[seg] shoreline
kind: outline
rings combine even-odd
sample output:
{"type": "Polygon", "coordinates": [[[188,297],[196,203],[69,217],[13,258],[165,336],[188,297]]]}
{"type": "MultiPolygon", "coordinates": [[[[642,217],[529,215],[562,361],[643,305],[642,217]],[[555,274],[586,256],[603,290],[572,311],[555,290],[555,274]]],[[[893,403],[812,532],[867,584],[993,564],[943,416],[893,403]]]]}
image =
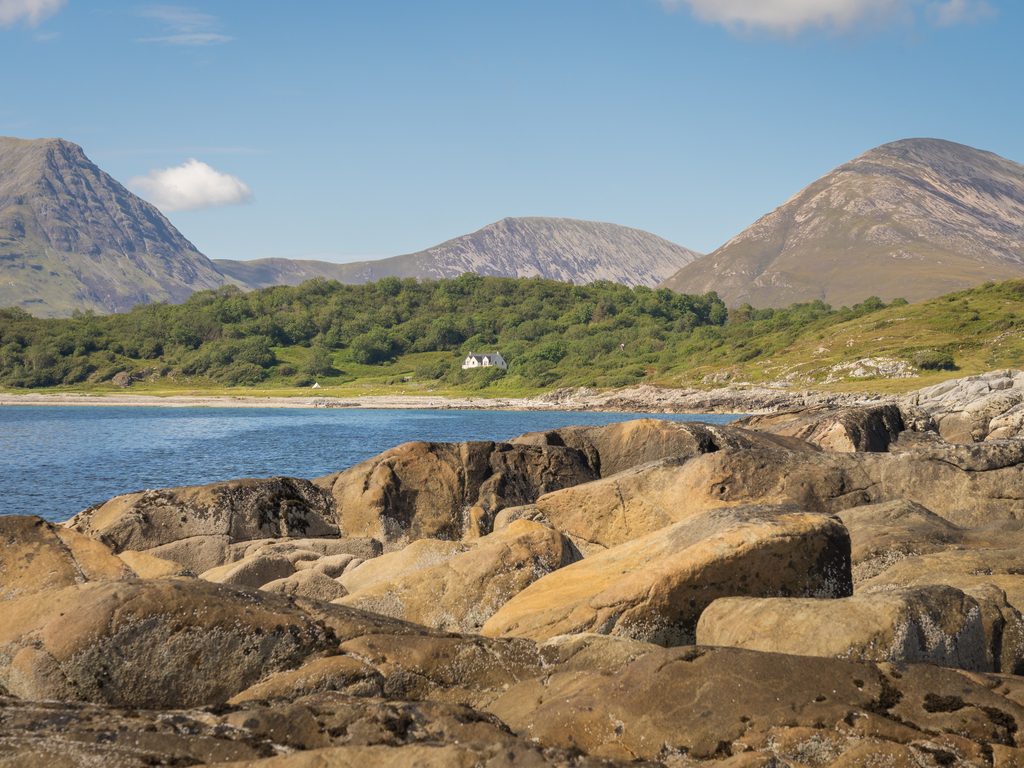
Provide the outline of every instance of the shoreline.
{"type": "Polygon", "coordinates": [[[630,389],[599,393],[592,390],[567,388],[554,390],[534,397],[522,398],[453,397],[417,395],[371,395],[343,398],[325,396],[263,397],[244,395],[179,395],[163,396],[121,393],[101,394],[83,394],[0,393],[0,406],[194,407],[223,408],[332,409],[562,411],[587,411],[632,413],[761,414],[817,405],[846,405],[897,401],[895,396],[771,389],[758,387],[742,388],[727,387],[713,390],[665,389],[643,385],[630,389]]]}

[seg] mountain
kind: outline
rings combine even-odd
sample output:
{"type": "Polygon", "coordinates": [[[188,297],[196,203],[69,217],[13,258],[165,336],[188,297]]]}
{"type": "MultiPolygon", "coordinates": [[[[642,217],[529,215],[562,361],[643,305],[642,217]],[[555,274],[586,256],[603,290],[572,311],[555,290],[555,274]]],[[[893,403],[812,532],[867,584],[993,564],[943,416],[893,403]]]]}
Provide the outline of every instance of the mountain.
{"type": "Polygon", "coordinates": [[[0,307],[19,306],[38,316],[68,316],[76,309],[92,309],[101,313],[125,311],[138,303],[154,301],[181,302],[195,291],[222,286],[225,280],[212,263],[173,227],[155,207],[136,196],[91,162],[79,146],[61,139],[25,140],[0,136],[0,307]]]}
{"type": "Polygon", "coordinates": [[[779,307],[819,299],[838,307],[876,295],[886,301],[899,296],[915,302],[988,281],[1024,276],[1024,166],[988,152],[938,139],[907,139],[873,149],[823,176],[709,255],[682,268],[660,285],[682,293],[717,291],[729,306],[779,307]]]}
{"type": "Polygon", "coordinates": [[[630,285],[654,286],[681,267],[700,257],[699,253],[671,243],[650,233],[613,224],[554,218],[507,218],[471,233],[419,252],[380,260],[346,264],[280,259],[245,261],[214,260],[217,268],[230,278],[246,284],[261,287],[282,283],[294,285],[306,279],[319,275],[345,283],[362,283],[389,276],[437,279],[455,277],[465,272],[499,276],[522,277],[535,276],[580,284],[604,280],[630,285]]]}

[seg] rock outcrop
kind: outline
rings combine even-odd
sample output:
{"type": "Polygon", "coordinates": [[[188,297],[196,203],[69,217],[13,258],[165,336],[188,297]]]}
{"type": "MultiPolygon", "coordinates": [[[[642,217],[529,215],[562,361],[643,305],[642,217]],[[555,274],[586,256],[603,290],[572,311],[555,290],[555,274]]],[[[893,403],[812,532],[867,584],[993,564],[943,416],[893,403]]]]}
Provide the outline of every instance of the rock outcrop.
{"type": "Polygon", "coordinates": [[[277,477],[130,494],[91,508],[60,527],[33,517],[0,517],[0,766],[101,765],[117,768],[197,764],[297,768],[317,766],[666,766],[1010,766],[1024,763],[1024,442],[1004,438],[960,445],[943,441],[924,405],[877,403],[857,408],[832,406],[748,420],[746,428],[642,420],[603,427],[565,427],[497,443],[405,444],[348,470],[314,481],[277,477]]]}
{"type": "Polygon", "coordinates": [[[1024,371],[1009,369],[993,371],[985,374],[947,381],[918,391],[901,398],[901,404],[915,406],[929,413],[936,423],[939,434],[949,442],[966,443],[1020,436],[1024,427],[1024,371]]]}

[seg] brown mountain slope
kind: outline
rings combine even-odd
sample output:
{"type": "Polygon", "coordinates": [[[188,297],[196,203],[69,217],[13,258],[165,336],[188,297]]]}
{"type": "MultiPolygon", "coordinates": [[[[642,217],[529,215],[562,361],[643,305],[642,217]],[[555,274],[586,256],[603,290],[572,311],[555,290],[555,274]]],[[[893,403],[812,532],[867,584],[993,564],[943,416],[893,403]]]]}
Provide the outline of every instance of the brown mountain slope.
{"type": "Polygon", "coordinates": [[[899,296],[915,302],[988,281],[1024,276],[1024,166],[984,151],[937,139],[909,139],[877,147],[823,176],[711,254],[684,267],[661,285],[682,293],[717,291],[730,307],[748,303],[760,308],[821,299],[834,306],[851,305],[875,294],[886,301],[899,296]]]}
{"type": "Polygon", "coordinates": [[[507,218],[476,231],[420,252],[386,259],[345,264],[281,259],[246,261],[215,260],[218,270],[239,282],[261,287],[282,283],[295,285],[305,279],[319,275],[345,283],[362,283],[388,276],[429,278],[434,279],[454,277],[465,272],[516,277],[535,276],[583,284],[598,280],[607,280],[633,286],[640,284],[653,287],[684,265],[698,258],[700,254],[643,231],[612,224],[555,218],[507,218]]]}
{"type": "Polygon", "coordinates": [[[0,307],[21,306],[37,316],[68,316],[76,309],[91,309],[104,313],[124,311],[138,303],[164,300],[178,303],[195,291],[220,286],[226,281],[213,264],[176,230],[155,207],[137,197],[88,160],[81,147],[60,139],[25,140],[0,136],[0,307]]]}

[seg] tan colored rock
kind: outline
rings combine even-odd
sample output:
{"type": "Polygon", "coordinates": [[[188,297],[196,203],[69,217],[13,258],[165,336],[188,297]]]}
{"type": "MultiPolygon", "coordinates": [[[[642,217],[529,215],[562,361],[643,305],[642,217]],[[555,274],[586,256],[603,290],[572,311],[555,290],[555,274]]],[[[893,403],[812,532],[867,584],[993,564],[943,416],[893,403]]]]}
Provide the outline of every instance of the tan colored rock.
{"type": "Polygon", "coordinates": [[[190,537],[147,549],[147,554],[177,563],[183,568],[197,574],[204,572],[237,560],[230,556],[231,537],[224,535],[211,535],[190,537]]]}
{"type": "MultiPolygon", "coordinates": [[[[673,460],[663,460],[635,470],[664,475],[677,497],[678,519],[703,509],[751,503],[791,503],[813,510],[835,513],[858,506],[900,500],[915,502],[955,524],[965,527],[978,527],[1000,520],[1024,518],[1024,440],[1003,440],[967,446],[957,445],[891,454],[863,453],[815,453],[760,450],[723,450],[676,463],[678,477],[673,476],[673,460]]],[[[551,502],[543,497],[536,504],[558,528],[571,532],[550,509],[551,502]]],[[[641,503],[625,493],[640,483],[623,484],[622,515],[641,503]]]]}
{"type": "Polygon", "coordinates": [[[605,478],[636,466],[666,458],[687,458],[726,449],[742,449],[763,448],[802,451],[818,451],[817,447],[797,438],[767,434],[740,428],[734,425],[721,426],[694,422],[681,422],[645,418],[600,426],[571,426],[545,432],[529,433],[511,440],[515,444],[571,447],[581,451],[595,471],[605,478]]]}
{"type": "Polygon", "coordinates": [[[535,643],[519,639],[494,639],[476,636],[372,634],[368,633],[340,643],[340,651],[363,661],[384,676],[384,695],[392,699],[444,701],[480,708],[493,701],[504,691],[516,683],[539,676],[543,669],[543,659],[535,643]]]}
{"type": "Polygon", "coordinates": [[[379,556],[382,552],[382,544],[373,538],[356,537],[354,538],[322,538],[290,539],[284,538],[266,539],[232,544],[229,549],[231,561],[238,561],[261,550],[286,556],[294,552],[312,552],[324,557],[332,557],[342,555],[350,555],[366,560],[379,556]]]}
{"type": "Polygon", "coordinates": [[[53,525],[36,516],[0,516],[0,542],[4,543],[0,551],[0,602],[89,581],[134,578],[136,574],[104,545],[84,535],[53,525]]]}
{"type": "Polygon", "coordinates": [[[472,543],[435,539],[420,539],[401,549],[364,562],[356,568],[345,572],[339,579],[351,594],[367,589],[375,585],[397,579],[420,570],[442,564],[458,553],[467,551],[472,547],[472,543]]]}
{"type": "Polygon", "coordinates": [[[841,408],[828,405],[823,405],[791,411],[744,417],[729,425],[776,435],[795,437],[801,439],[826,451],[841,452],[885,452],[906,428],[900,408],[894,403],[841,408]]]}
{"type": "Polygon", "coordinates": [[[349,656],[340,655],[311,660],[297,670],[289,670],[275,673],[268,678],[233,696],[228,703],[236,705],[248,702],[281,699],[293,700],[300,697],[327,691],[336,691],[353,696],[382,696],[384,679],[376,670],[349,656]]]}
{"type": "Polygon", "coordinates": [[[697,625],[696,642],[700,645],[724,646],[776,653],[881,661],[903,661],[934,664],[972,671],[993,671],[988,655],[989,646],[978,602],[957,589],[945,586],[924,586],[830,600],[788,598],[725,598],[717,600],[704,610],[697,625]]]}
{"type": "Polygon", "coordinates": [[[540,641],[557,635],[584,632],[621,635],[663,645],[692,644],[699,614],[714,600],[724,596],[809,595],[837,597],[851,594],[848,534],[838,519],[792,507],[752,506],[723,510],[711,510],[560,569],[533,584],[507,602],[484,626],[483,635],[525,637],[540,641]]]}
{"type": "Polygon", "coordinates": [[[4,603],[4,622],[0,623],[0,685],[12,694],[59,698],[73,690],[77,699],[123,706],[154,707],[194,706],[220,703],[274,671],[291,667],[312,653],[328,649],[331,637],[323,625],[288,598],[257,592],[245,592],[195,579],[134,580],[94,582],[48,592],[46,601],[30,596],[4,603]],[[30,664],[11,664],[25,648],[38,652],[30,664]],[[17,677],[28,670],[34,670],[28,679],[17,677]]]}
{"type": "Polygon", "coordinates": [[[241,587],[257,589],[273,581],[286,578],[296,573],[293,565],[285,556],[261,551],[238,562],[220,566],[200,574],[200,578],[207,581],[241,587]]]}
{"type": "Polygon", "coordinates": [[[321,572],[314,570],[302,570],[287,577],[274,580],[263,584],[260,589],[265,591],[329,602],[344,598],[348,593],[345,587],[321,572]]]}
{"type": "Polygon", "coordinates": [[[826,737],[831,728],[864,719],[909,741],[927,741],[930,734],[954,733],[978,743],[1014,744],[1019,724],[1024,722],[1024,708],[999,693],[999,676],[970,678],[960,671],[921,664],[882,664],[758,652],[739,649],[692,646],[652,651],[613,671],[558,671],[514,685],[487,709],[508,724],[520,737],[553,746],[573,746],[591,755],[606,747],[626,749],[637,759],[670,761],[685,755],[690,761],[720,759],[741,739],[776,728],[814,728],[826,737]]]}
{"type": "Polygon", "coordinates": [[[315,570],[333,579],[341,576],[352,562],[357,560],[356,556],[349,554],[325,556],[310,560],[304,560],[293,563],[297,571],[306,570],[315,570]]]}
{"type": "Polygon", "coordinates": [[[187,572],[177,562],[156,557],[148,553],[131,550],[125,550],[117,555],[138,577],[146,579],[153,578],[162,578],[181,575],[187,572]]]}
{"type": "MultiPolygon", "coordinates": [[[[510,598],[544,576],[574,561],[574,550],[558,532],[534,522],[518,520],[503,531],[469,542],[470,546],[456,550],[443,562],[416,570],[399,567],[401,575],[374,583],[334,602],[338,604],[369,611],[449,631],[477,633],[487,620],[510,598]]],[[[412,557],[423,563],[422,547],[410,545],[416,552],[412,557]]],[[[397,559],[401,552],[378,559],[397,559]]],[[[344,575],[342,582],[351,584],[350,577],[344,575]]],[[[361,569],[353,572],[353,578],[360,573],[361,569]]]]}
{"type": "Polygon", "coordinates": [[[228,536],[232,542],[286,536],[337,536],[338,530],[330,520],[329,499],[308,481],[283,477],[266,479],[240,479],[203,486],[153,490],[123,495],[85,510],[66,522],[64,526],[106,542],[117,552],[130,549],[143,551],[189,538],[204,536],[228,536]]]}
{"type": "Polygon", "coordinates": [[[488,521],[480,523],[486,533],[494,514],[504,507],[530,503],[542,493],[593,479],[595,475],[580,452],[563,447],[519,445],[486,442],[444,443],[413,442],[398,446],[342,472],[313,481],[333,498],[339,524],[345,536],[370,536],[387,543],[392,550],[419,538],[461,539],[469,532],[461,510],[478,506],[488,521]]]}

